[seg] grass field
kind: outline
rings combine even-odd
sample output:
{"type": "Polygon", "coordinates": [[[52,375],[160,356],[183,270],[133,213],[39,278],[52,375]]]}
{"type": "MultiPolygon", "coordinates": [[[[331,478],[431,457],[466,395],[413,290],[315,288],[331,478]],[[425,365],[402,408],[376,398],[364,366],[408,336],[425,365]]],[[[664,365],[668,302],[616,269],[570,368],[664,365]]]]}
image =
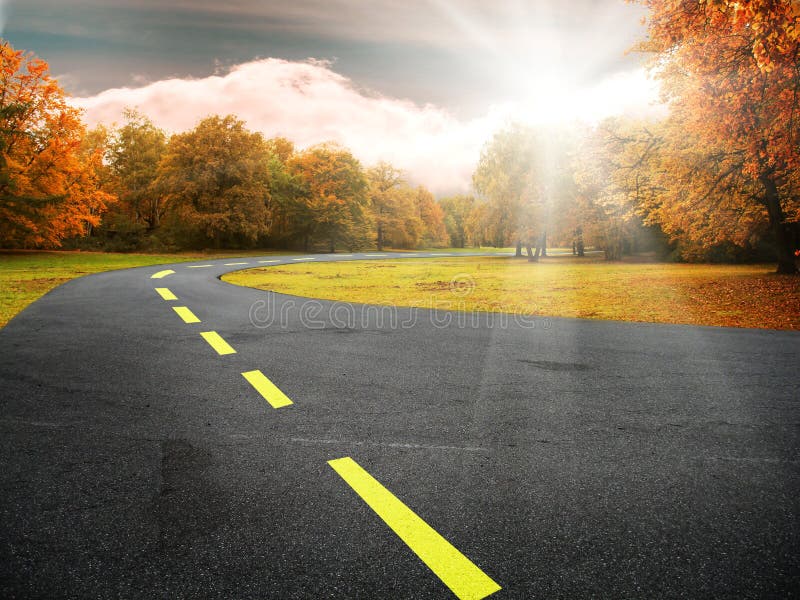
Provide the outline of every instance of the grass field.
{"type": "MultiPolygon", "coordinates": [[[[173,254],[132,254],[89,252],[43,252],[0,252],[0,327],[4,326],[10,319],[29,304],[60,284],[77,277],[88,274],[111,270],[150,265],[204,259],[246,255],[239,251],[215,253],[173,254]]],[[[257,254],[266,254],[262,251],[257,254]]]]}
{"type": "MultiPolygon", "coordinates": [[[[295,253],[255,250],[250,251],[234,250],[227,251],[168,254],[141,254],[119,253],[55,251],[0,251],[0,328],[28,305],[60,284],[80,276],[110,270],[201,259],[295,253]]],[[[476,251],[471,249],[434,249],[427,252],[439,251],[451,253],[476,251]]],[[[480,249],[479,250],[501,252],[514,249],[480,249]]]]}
{"type": "Polygon", "coordinates": [[[548,258],[536,263],[501,257],[456,257],[435,260],[415,259],[306,264],[239,271],[223,277],[231,283],[295,295],[343,301],[462,310],[516,312],[521,314],[667,323],[800,330],[800,277],[774,275],[774,265],[702,265],[623,262],[608,263],[598,258],[548,258]]]}

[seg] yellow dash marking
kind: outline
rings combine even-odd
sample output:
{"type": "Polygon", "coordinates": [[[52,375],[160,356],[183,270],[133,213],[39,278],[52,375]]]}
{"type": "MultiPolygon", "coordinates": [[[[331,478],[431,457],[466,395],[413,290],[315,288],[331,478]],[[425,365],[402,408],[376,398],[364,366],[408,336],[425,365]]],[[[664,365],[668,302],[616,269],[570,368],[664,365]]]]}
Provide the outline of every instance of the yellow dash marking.
{"type": "Polygon", "coordinates": [[[345,457],[327,462],[345,481],[441,580],[460,600],[480,600],[498,591],[502,588],[484,573],[474,564],[367,472],[350,457],[345,457]]]}
{"type": "Polygon", "coordinates": [[[364,256],[369,257],[379,257],[388,256],[385,254],[364,254],[364,256]]]}
{"type": "Polygon", "coordinates": [[[211,264],[204,264],[202,265],[188,265],[187,268],[205,268],[215,266],[211,264]]]}
{"type": "Polygon", "coordinates": [[[252,370],[254,371],[243,372],[242,375],[273,408],[279,408],[291,405],[293,402],[273,383],[259,370],[252,370]]]}
{"type": "Polygon", "coordinates": [[[279,260],[261,260],[257,262],[260,263],[276,263],[281,261],[279,260]]]}
{"type": "Polygon", "coordinates": [[[155,279],[159,279],[175,273],[175,271],[170,269],[166,269],[168,270],[163,270],[158,272],[151,275],[151,278],[155,279]]]}
{"type": "Polygon", "coordinates": [[[250,263],[246,262],[235,262],[233,263],[225,263],[224,266],[231,266],[246,265],[250,263]]]}
{"type": "Polygon", "coordinates": [[[315,258],[313,257],[304,257],[300,258],[294,258],[291,260],[298,261],[302,261],[315,260],[315,258]]]}
{"type": "Polygon", "coordinates": [[[161,296],[163,300],[167,301],[179,299],[167,288],[154,288],[157,293],[161,296]]]}
{"type": "Polygon", "coordinates": [[[195,316],[193,312],[187,307],[183,306],[174,306],[173,308],[176,313],[182,318],[185,323],[197,323],[201,322],[199,318],[195,316]]]}
{"type": "Polygon", "coordinates": [[[201,332],[201,335],[218,354],[223,355],[232,354],[237,352],[215,331],[211,331],[209,332],[201,332]]]}

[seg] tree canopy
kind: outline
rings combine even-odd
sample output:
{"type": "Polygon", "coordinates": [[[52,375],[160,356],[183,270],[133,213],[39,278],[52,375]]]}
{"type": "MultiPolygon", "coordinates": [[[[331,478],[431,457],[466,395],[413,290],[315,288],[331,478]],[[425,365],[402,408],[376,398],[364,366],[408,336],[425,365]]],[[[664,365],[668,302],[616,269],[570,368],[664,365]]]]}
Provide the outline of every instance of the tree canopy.
{"type": "Polygon", "coordinates": [[[58,247],[66,237],[81,235],[87,232],[89,226],[99,224],[101,215],[114,200],[114,195],[101,189],[97,171],[101,166],[103,149],[98,147],[89,149],[83,143],[85,132],[80,111],[67,103],[64,91],[49,75],[47,62],[13,49],[6,41],[0,44],[0,247],[58,247]]]}

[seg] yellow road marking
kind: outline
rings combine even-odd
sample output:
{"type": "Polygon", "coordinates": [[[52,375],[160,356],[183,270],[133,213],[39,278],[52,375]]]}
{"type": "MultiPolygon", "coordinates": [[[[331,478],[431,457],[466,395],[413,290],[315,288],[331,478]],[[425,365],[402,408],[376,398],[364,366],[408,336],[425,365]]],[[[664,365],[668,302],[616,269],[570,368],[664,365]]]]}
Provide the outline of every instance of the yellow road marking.
{"type": "Polygon", "coordinates": [[[480,600],[498,591],[502,588],[484,573],[474,564],[367,472],[350,457],[345,457],[327,462],[345,481],[441,580],[460,600],[480,600]]]}
{"type": "Polygon", "coordinates": [[[276,263],[281,261],[279,260],[261,260],[257,262],[260,263],[276,263]]]}
{"type": "Polygon", "coordinates": [[[183,306],[174,306],[173,308],[176,313],[182,318],[185,323],[197,323],[201,322],[199,318],[195,316],[193,312],[187,307],[183,306]]]}
{"type": "Polygon", "coordinates": [[[385,254],[364,254],[364,256],[369,257],[379,257],[388,256],[385,254]]]}
{"type": "Polygon", "coordinates": [[[213,349],[217,351],[218,354],[223,355],[232,354],[237,352],[215,331],[211,331],[209,332],[201,332],[201,335],[213,349]]]}
{"type": "Polygon", "coordinates": [[[273,408],[281,408],[293,404],[293,402],[259,370],[252,370],[254,371],[242,372],[243,376],[273,408]]]}
{"type": "Polygon", "coordinates": [[[170,269],[166,269],[168,270],[163,270],[158,272],[151,275],[151,278],[155,279],[159,279],[175,273],[175,271],[170,269]]]}
{"type": "Polygon", "coordinates": [[[187,268],[204,268],[211,267],[214,265],[210,264],[204,264],[202,265],[188,265],[187,268]]]}
{"type": "Polygon", "coordinates": [[[246,265],[250,263],[246,262],[235,262],[233,263],[225,263],[224,266],[231,266],[246,265]]]}
{"type": "Polygon", "coordinates": [[[315,260],[315,258],[313,257],[304,257],[300,258],[294,258],[291,260],[296,261],[302,261],[315,260]]]}
{"type": "Polygon", "coordinates": [[[177,300],[178,298],[167,288],[154,288],[157,293],[161,296],[163,300],[167,301],[172,300],[177,300]]]}

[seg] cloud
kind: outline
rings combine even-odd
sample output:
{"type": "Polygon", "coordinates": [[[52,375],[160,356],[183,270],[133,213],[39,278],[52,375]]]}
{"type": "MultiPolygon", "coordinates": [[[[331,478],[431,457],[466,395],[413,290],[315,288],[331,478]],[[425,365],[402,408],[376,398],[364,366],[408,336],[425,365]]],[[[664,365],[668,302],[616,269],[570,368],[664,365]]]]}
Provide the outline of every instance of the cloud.
{"type": "Polygon", "coordinates": [[[526,116],[513,104],[492,107],[481,117],[464,120],[437,106],[416,104],[410,101],[388,97],[357,87],[353,81],[335,72],[330,63],[308,59],[305,63],[268,58],[240,64],[226,73],[197,79],[167,79],[134,88],[113,88],[90,97],[74,98],[72,103],[85,109],[85,118],[90,125],[120,123],[125,107],[134,107],[150,117],[158,126],[172,133],[192,129],[200,119],[212,114],[233,114],[244,120],[251,129],[262,132],[266,137],[285,136],[301,148],[325,141],[335,141],[347,147],[367,166],[385,160],[406,171],[411,182],[424,184],[437,194],[467,191],[482,147],[495,131],[511,120],[541,121],[550,117],[541,107],[526,116]]]}
{"type": "Polygon", "coordinates": [[[319,61],[293,62],[271,58],[238,65],[226,74],[197,79],[167,79],[136,88],[114,88],[91,97],[73,99],[74,104],[85,109],[88,124],[120,122],[124,108],[134,106],[170,133],[192,129],[200,119],[211,114],[235,114],[246,122],[249,128],[262,132],[269,137],[283,135],[302,147],[326,141],[335,141],[348,147],[367,166],[384,159],[407,171],[415,182],[423,183],[436,192],[466,189],[481,147],[497,124],[492,116],[461,122],[443,109],[430,105],[420,106],[408,101],[386,97],[357,88],[352,81],[334,72],[328,63],[319,61]]]}

